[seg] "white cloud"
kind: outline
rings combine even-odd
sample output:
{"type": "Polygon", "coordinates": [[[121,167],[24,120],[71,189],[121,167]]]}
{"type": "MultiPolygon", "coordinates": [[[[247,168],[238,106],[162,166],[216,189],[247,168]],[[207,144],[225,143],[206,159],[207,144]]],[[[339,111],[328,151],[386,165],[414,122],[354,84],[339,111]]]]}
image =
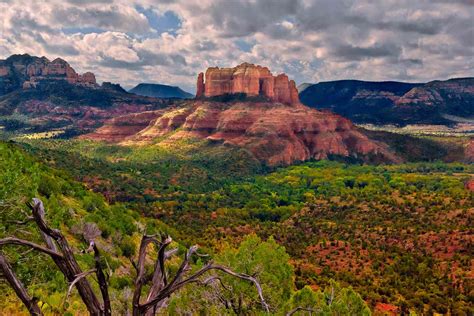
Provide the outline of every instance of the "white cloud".
{"type": "Polygon", "coordinates": [[[232,66],[244,61],[266,65],[275,72],[286,72],[298,82],[355,78],[369,80],[397,80],[424,81],[459,76],[474,76],[474,39],[473,8],[470,1],[425,1],[391,0],[376,2],[369,0],[247,0],[153,1],[102,0],[36,1],[17,0],[10,2],[0,2],[0,58],[15,53],[27,53],[54,58],[61,55],[80,71],[94,71],[99,80],[119,82],[128,86],[145,81],[179,85],[189,90],[194,89],[196,74],[210,66],[232,66]],[[163,17],[168,10],[179,16],[179,24],[163,33],[159,34],[152,26],[160,24],[150,19],[163,17]],[[153,17],[145,16],[139,8],[145,8],[156,13],[153,17]],[[236,40],[250,44],[247,49],[237,46],[236,40]]]}

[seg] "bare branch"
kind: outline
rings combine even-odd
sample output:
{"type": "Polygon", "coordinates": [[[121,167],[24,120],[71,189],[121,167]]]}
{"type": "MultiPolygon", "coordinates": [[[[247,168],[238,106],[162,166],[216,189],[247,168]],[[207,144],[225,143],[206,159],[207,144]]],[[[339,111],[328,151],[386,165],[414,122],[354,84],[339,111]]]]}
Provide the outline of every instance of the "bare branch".
{"type": "MultiPolygon", "coordinates": [[[[181,281],[177,281],[176,283],[172,282],[166,287],[156,296],[151,300],[141,305],[140,304],[140,309],[145,311],[163,300],[181,288],[190,283],[197,282],[202,275],[212,270],[217,270],[238,278],[252,282],[256,286],[261,305],[266,312],[269,312],[270,308],[264,298],[262,288],[259,282],[253,276],[237,273],[226,267],[210,263],[194,273],[186,279],[181,281]]],[[[174,280],[181,279],[185,270],[186,270],[189,263],[189,257],[196,251],[197,247],[195,245],[189,249],[181,266],[174,280]]]]}
{"type": "Polygon", "coordinates": [[[33,216],[40,230],[49,236],[56,240],[62,237],[59,231],[55,229],[52,229],[47,225],[44,217],[45,215],[44,205],[43,205],[42,201],[36,198],[33,198],[33,204],[29,203],[27,204],[30,208],[32,210],[33,216]]]}
{"type": "Polygon", "coordinates": [[[167,280],[164,263],[165,263],[165,252],[166,248],[172,241],[171,237],[167,236],[165,239],[164,236],[160,244],[157,257],[155,264],[154,271],[152,279],[152,284],[147,297],[147,301],[156,295],[161,289],[167,285],[167,280]]]}
{"type": "Polygon", "coordinates": [[[108,316],[112,314],[111,307],[111,303],[108,291],[108,287],[107,280],[101,266],[100,261],[100,254],[99,250],[96,245],[93,241],[91,241],[94,252],[95,265],[95,269],[99,284],[99,287],[102,295],[103,301],[103,315],[108,316]]]}
{"type": "Polygon", "coordinates": [[[24,225],[34,220],[34,218],[32,216],[28,216],[26,219],[22,220],[10,220],[6,221],[7,223],[19,225],[24,225]]]}
{"type": "Polygon", "coordinates": [[[150,243],[159,243],[153,236],[145,235],[142,238],[140,245],[137,264],[136,265],[137,275],[135,281],[135,288],[132,300],[133,311],[134,315],[140,315],[140,300],[142,288],[145,283],[145,269],[146,249],[150,243]]]}
{"type": "Polygon", "coordinates": [[[25,287],[17,277],[10,265],[4,256],[0,253],[0,269],[2,272],[4,277],[27,308],[31,315],[43,315],[42,311],[37,304],[37,299],[33,297],[32,299],[27,292],[25,287]]]}
{"type": "Polygon", "coordinates": [[[67,300],[71,293],[74,286],[78,281],[87,276],[97,271],[95,270],[97,269],[93,269],[88,271],[80,273],[81,274],[76,275],[76,277],[70,284],[67,292],[66,299],[67,300]]]}
{"type": "Polygon", "coordinates": [[[12,244],[30,247],[34,249],[47,254],[55,258],[63,258],[63,255],[52,250],[44,247],[35,243],[25,240],[14,237],[6,237],[8,238],[0,239],[0,246],[11,244],[12,244]]]}
{"type": "MultiPolygon", "coordinates": [[[[59,230],[50,228],[47,224],[45,218],[45,212],[43,204],[39,199],[34,198],[32,203],[27,204],[31,210],[36,223],[39,228],[46,243],[49,249],[55,253],[57,253],[59,248],[62,255],[61,259],[57,257],[52,257],[54,262],[69,282],[73,282],[76,276],[82,272],[80,267],[74,256],[74,254],[66,239],[59,230]]],[[[103,307],[100,303],[89,282],[84,278],[82,278],[77,281],[76,286],[80,296],[87,308],[90,314],[95,315],[104,314],[103,307]]]]}
{"type": "Polygon", "coordinates": [[[216,276],[212,276],[201,282],[199,282],[203,285],[208,285],[215,281],[219,281],[220,285],[226,290],[228,291],[232,291],[232,288],[231,288],[224,284],[221,278],[216,276]]]}
{"type": "Polygon", "coordinates": [[[179,248],[178,250],[178,248],[173,248],[175,249],[172,249],[168,251],[166,251],[164,255],[164,259],[166,260],[170,258],[177,253],[178,253],[179,248]]]}

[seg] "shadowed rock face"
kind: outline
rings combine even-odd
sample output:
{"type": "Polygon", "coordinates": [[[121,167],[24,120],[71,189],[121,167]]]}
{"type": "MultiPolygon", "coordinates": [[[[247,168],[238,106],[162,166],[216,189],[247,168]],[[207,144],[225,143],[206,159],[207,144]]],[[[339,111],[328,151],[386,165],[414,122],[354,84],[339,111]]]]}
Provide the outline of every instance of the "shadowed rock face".
{"type": "Polygon", "coordinates": [[[249,96],[264,96],[273,101],[288,104],[295,104],[299,103],[298,92],[294,81],[289,79],[284,73],[274,77],[268,68],[247,63],[244,63],[234,68],[222,68],[214,67],[208,68],[205,74],[200,73],[197,82],[197,98],[203,97],[211,97],[228,94],[234,94],[243,93],[249,96]]]}
{"type": "MultiPolygon", "coordinates": [[[[372,156],[384,161],[399,161],[385,145],[371,140],[357,130],[349,120],[334,114],[321,112],[299,104],[293,105],[278,104],[267,102],[255,103],[243,102],[225,103],[202,101],[194,101],[186,104],[186,106],[152,113],[153,118],[142,116],[138,125],[147,126],[138,132],[133,132],[122,138],[122,144],[147,144],[160,139],[163,144],[173,144],[176,140],[190,138],[205,139],[245,148],[258,159],[270,165],[287,165],[297,161],[312,159],[324,159],[331,155],[350,156],[362,158],[372,156]]],[[[85,135],[85,137],[100,140],[118,141],[116,137],[125,130],[120,122],[133,121],[137,118],[135,114],[129,120],[126,116],[118,120],[110,120],[93,134],[85,135]]]]}
{"type": "Polygon", "coordinates": [[[371,82],[352,80],[344,80],[328,82],[323,82],[306,87],[300,94],[301,103],[319,109],[327,109],[349,118],[353,121],[359,123],[390,124],[451,124],[464,119],[471,119],[474,115],[474,78],[457,78],[444,81],[434,81],[426,83],[380,82],[371,82]]]}

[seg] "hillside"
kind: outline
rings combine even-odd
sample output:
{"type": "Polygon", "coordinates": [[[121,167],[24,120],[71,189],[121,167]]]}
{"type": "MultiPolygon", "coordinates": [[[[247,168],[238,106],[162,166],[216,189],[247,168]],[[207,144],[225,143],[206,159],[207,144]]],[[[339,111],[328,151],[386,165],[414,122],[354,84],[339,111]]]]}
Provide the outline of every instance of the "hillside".
{"type": "Polygon", "coordinates": [[[305,106],[299,102],[294,81],[289,79],[284,73],[273,77],[268,68],[246,63],[233,68],[219,68],[213,67],[198,76],[197,85],[197,100],[184,102],[178,106],[159,111],[128,115],[109,120],[94,132],[81,136],[85,139],[110,141],[125,145],[135,145],[160,144],[164,146],[172,146],[177,141],[196,139],[245,149],[261,162],[271,166],[290,164],[311,159],[323,159],[333,156],[337,156],[375,162],[388,162],[401,161],[383,143],[372,141],[363,134],[348,120],[338,115],[318,111],[305,106]]]}
{"type": "Polygon", "coordinates": [[[309,86],[300,93],[301,102],[305,105],[319,109],[327,109],[344,116],[358,123],[389,124],[450,124],[455,122],[448,115],[464,118],[471,118],[474,114],[474,78],[460,78],[444,81],[434,81],[427,83],[379,82],[371,82],[352,80],[347,80],[323,82],[309,86]]]}
{"type": "Polygon", "coordinates": [[[28,136],[43,133],[66,138],[91,131],[100,126],[107,119],[120,115],[159,109],[168,106],[172,101],[127,93],[120,85],[108,82],[98,85],[95,80],[95,75],[91,73],[80,75],[65,61],[59,58],[50,61],[44,57],[36,57],[25,54],[11,56],[5,60],[0,60],[0,127],[7,133],[15,137],[28,136]]]}
{"type": "MultiPolygon", "coordinates": [[[[213,151],[205,153],[198,142],[179,142],[179,148],[187,148],[187,153],[156,145],[127,147],[88,141],[32,141],[25,148],[50,164],[64,168],[112,201],[121,201],[151,217],[158,218],[175,229],[179,240],[198,242],[208,249],[219,249],[227,244],[238,244],[248,233],[257,233],[262,239],[273,235],[276,241],[286,247],[295,268],[298,287],[308,284],[319,287],[329,284],[331,279],[353,286],[372,307],[382,304],[389,304],[400,312],[415,310],[420,313],[464,313],[471,307],[466,297],[472,289],[472,284],[465,282],[470,272],[472,234],[469,229],[473,216],[473,193],[464,188],[474,171],[472,165],[435,163],[419,163],[373,166],[324,161],[310,162],[278,169],[248,169],[253,162],[245,152],[213,151]]],[[[433,146],[432,151],[440,150],[433,146]]]]}
{"type": "Polygon", "coordinates": [[[139,95],[144,96],[160,98],[170,98],[189,99],[194,97],[193,95],[187,92],[176,86],[172,86],[160,84],[145,83],[141,83],[136,86],[127,92],[139,95]]]}
{"type": "MultiPolygon", "coordinates": [[[[85,299],[78,294],[79,285],[72,281],[75,275],[66,279],[60,271],[66,269],[48,257],[20,243],[7,243],[8,238],[12,236],[38,244],[44,243],[37,227],[29,219],[25,202],[34,197],[40,198],[45,204],[45,226],[53,227],[56,237],[59,231],[67,241],[79,268],[84,270],[84,277],[90,280],[91,290],[97,294],[99,290],[90,274],[100,267],[106,274],[106,289],[100,288],[101,293],[108,291],[113,314],[128,314],[132,308],[132,291],[141,275],[134,269],[142,262],[147,274],[157,268],[154,262],[158,248],[149,247],[149,256],[142,257],[141,238],[151,238],[154,233],[177,237],[177,231],[151,217],[145,217],[119,203],[108,204],[103,197],[88,190],[82,185],[72,180],[63,171],[47,167],[15,145],[0,142],[0,183],[5,184],[0,187],[0,215],[3,225],[0,234],[2,252],[0,270],[4,271],[4,259],[10,263],[10,267],[43,314],[86,314],[85,299]],[[93,234],[95,248],[100,249],[100,260],[86,249],[93,234]]],[[[247,236],[236,246],[224,245],[214,252],[212,258],[220,267],[227,267],[235,271],[249,273],[258,279],[263,288],[262,295],[273,312],[283,314],[296,307],[295,298],[304,294],[313,297],[324,297],[330,294],[338,299],[338,305],[325,300],[299,300],[298,303],[313,308],[321,308],[330,313],[338,314],[349,309],[352,313],[368,315],[371,311],[357,292],[334,281],[324,290],[296,288],[294,271],[285,249],[272,238],[264,240],[253,234],[247,236]],[[240,261],[241,256],[248,256],[251,260],[240,261]]],[[[263,305],[254,300],[258,295],[254,285],[248,281],[230,277],[217,270],[207,273],[173,294],[166,296],[166,301],[170,303],[160,307],[160,312],[167,314],[205,314],[209,311],[227,315],[230,311],[229,306],[237,297],[240,303],[231,309],[246,314],[260,313],[263,305]],[[232,290],[204,286],[207,279],[221,277],[232,290]],[[219,299],[214,298],[219,292],[219,299]]],[[[26,314],[25,307],[2,277],[0,309],[6,315],[26,314]]],[[[167,254],[166,271],[171,281],[181,269],[186,252],[190,254],[185,246],[168,239],[171,244],[167,254]]],[[[181,278],[191,277],[192,272],[210,264],[210,257],[201,255],[196,261],[190,260],[181,278]]],[[[53,253],[63,250],[64,240],[57,244],[51,239],[53,253]]],[[[147,278],[142,282],[145,286],[151,281],[147,278]]]]}

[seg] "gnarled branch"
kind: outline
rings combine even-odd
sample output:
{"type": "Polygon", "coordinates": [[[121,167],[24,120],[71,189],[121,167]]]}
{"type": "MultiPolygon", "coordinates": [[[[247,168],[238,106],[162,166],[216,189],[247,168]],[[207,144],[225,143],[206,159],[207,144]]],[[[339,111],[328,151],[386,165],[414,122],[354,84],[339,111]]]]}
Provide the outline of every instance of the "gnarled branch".
{"type": "Polygon", "coordinates": [[[13,289],[17,295],[27,308],[31,315],[43,315],[41,310],[37,303],[37,299],[33,297],[33,298],[29,296],[26,289],[22,283],[18,278],[14,272],[10,265],[4,256],[0,252],[0,269],[2,272],[3,276],[7,281],[13,289]]]}
{"type": "Polygon", "coordinates": [[[0,239],[0,246],[9,245],[17,245],[26,246],[49,255],[54,258],[57,258],[62,259],[63,255],[50,249],[29,241],[27,240],[20,239],[15,237],[7,237],[3,239],[0,239]]]}
{"type": "Polygon", "coordinates": [[[84,278],[93,273],[96,272],[96,269],[91,269],[93,270],[86,271],[77,275],[76,276],[76,277],[70,284],[68,288],[67,294],[66,297],[66,301],[72,291],[72,290],[77,282],[83,278],[84,278]]]}

